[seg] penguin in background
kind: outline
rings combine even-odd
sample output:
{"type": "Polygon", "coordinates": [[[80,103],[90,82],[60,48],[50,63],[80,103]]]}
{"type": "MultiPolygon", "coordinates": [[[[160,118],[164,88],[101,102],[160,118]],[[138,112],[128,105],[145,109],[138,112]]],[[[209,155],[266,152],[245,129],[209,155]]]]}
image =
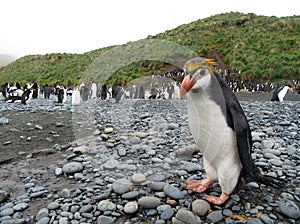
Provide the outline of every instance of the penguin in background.
{"type": "Polygon", "coordinates": [[[32,98],[35,99],[39,98],[38,97],[39,91],[39,87],[37,83],[34,83],[31,88],[33,92],[32,94],[32,98]]]}
{"type": "Polygon", "coordinates": [[[63,98],[62,103],[66,103],[67,101],[67,90],[66,86],[63,86],[63,98]]]}
{"type": "Polygon", "coordinates": [[[21,100],[21,104],[26,105],[28,105],[30,101],[33,97],[33,90],[29,89],[26,89],[22,95],[21,100]]]}
{"type": "Polygon", "coordinates": [[[59,103],[63,103],[64,97],[64,89],[63,88],[59,88],[57,92],[58,102],[59,103]]]}
{"type": "Polygon", "coordinates": [[[233,92],[224,79],[219,76],[213,66],[217,64],[213,60],[200,57],[189,60],[184,66],[184,71],[187,74],[182,82],[180,93],[181,96],[187,94],[188,113],[188,118],[190,130],[197,145],[203,156],[203,163],[206,175],[206,178],[202,180],[185,180],[186,189],[198,192],[205,192],[214,182],[218,181],[221,187],[222,191],[220,197],[209,195],[202,198],[214,204],[220,205],[226,202],[230,195],[237,187],[239,180],[247,182],[255,181],[261,183],[274,187],[283,187],[282,180],[262,174],[251,158],[252,146],[252,138],[249,124],[242,108],[233,92]]]}
{"type": "Polygon", "coordinates": [[[286,95],[288,91],[294,92],[293,91],[290,85],[281,85],[276,89],[275,89],[272,96],[271,101],[283,102],[286,95]]]}
{"type": "Polygon", "coordinates": [[[101,93],[100,96],[102,100],[106,100],[107,99],[108,89],[107,85],[105,84],[104,84],[101,89],[101,93]]]}
{"type": "Polygon", "coordinates": [[[71,100],[71,105],[75,106],[76,105],[80,105],[81,99],[80,95],[80,91],[78,87],[76,86],[75,86],[72,93],[71,100]]]}
{"type": "Polygon", "coordinates": [[[98,89],[98,85],[94,82],[92,82],[91,87],[91,97],[89,98],[93,99],[97,98],[98,89]]]}
{"type": "Polygon", "coordinates": [[[121,86],[117,86],[113,88],[112,91],[112,98],[114,98],[116,102],[117,103],[118,103],[122,100],[120,99],[123,99],[125,94],[124,90],[121,86]]]}

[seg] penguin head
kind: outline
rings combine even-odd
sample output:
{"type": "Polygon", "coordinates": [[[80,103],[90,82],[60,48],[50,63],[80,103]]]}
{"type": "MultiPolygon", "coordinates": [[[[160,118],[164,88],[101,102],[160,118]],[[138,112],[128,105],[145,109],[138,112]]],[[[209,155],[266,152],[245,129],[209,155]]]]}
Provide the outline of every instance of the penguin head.
{"type": "Polygon", "coordinates": [[[180,95],[182,96],[189,92],[190,90],[195,91],[196,91],[196,93],[199,88],[205,88],[209,85],[211,77],[211,75],[215,73],[216,72],[212,65],[217,65],[215,64],[217,63],[210,59],[207,59],[201,57],[195,58],[194,58],[186,62],[186,63],[183,68],[184,72],[187,74],[183,80],[181,86],[180,91],[180,95]]]}

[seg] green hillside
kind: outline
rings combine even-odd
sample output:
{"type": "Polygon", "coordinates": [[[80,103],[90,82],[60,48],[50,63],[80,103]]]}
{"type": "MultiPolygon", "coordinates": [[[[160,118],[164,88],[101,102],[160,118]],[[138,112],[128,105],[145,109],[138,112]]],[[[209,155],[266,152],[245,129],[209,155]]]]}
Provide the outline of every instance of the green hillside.
{"type": "MultiPolygon", "coordinates": [[[[274,81],[300,79],[300,16],[286,17],[277,18],[277,17],[258,16],[254,14],[232,13],[220,14],[203,19],[187,24],[182,25],[176,28],[154,36],[148,36],[147,39],[156,40],[168,40],[186,47],[196,52],[201,56],[210,57],[218,61],[221,68],[240,71],[244,80],[263,80],[274,81]]],[[[31,55],[23,57],[4,67],[0,68],[0,83],[9,82],[18,82],[22,83],[31,82],[38,82],[42,85],[47,83],[52,85],[57,83],[61,84],[70,85],[78,82],[91,63],[98,57],[114,47],[112,46],[81,54],[61,54],[31,55]]],[[[115,72],[106,82],[113,84],[123,84],[141,76],[155,74],[177,68],[166,63],[155,61],[139,61],[122,68],[115,72]]]]}

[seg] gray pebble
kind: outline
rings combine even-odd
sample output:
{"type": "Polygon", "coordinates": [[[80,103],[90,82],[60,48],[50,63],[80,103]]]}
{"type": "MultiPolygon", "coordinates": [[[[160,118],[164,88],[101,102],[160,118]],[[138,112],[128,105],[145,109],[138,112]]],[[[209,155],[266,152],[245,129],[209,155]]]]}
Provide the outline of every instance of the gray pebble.
{"type": "Polygon", "coordinates": [[[81,163],[77,162],[71,162],[66,164],[65,164],[62,169],[64,173],[68,174],[72,174],[80,171],[83,169],[83,165],[81,163]]]}
{"type": "Polygon", "coordinates": [[[211,208],[209,203],[207,201],[199,199],[198,199],[192,202],[192,209],[193,213],[199,216],[203,216],[207,214],[210,209],[211,208]]]}
{"type": "Polygon", "coordinates": [[[223,215],[221,210],[216,210],[218,211],[214,211],[207,215],[207,218],[208,222],[212,223],[216,223],[220,222],[223,218],[223,215]]]}
{"type": "Polygon", "coordinates": [[[179,188],[172,186],[174,185],[166,184],[164,188],[164,193],[168,196],[173,199],[183,199],[185,195],[184,194],[179,188]]]}
{"type": "Polygon", "coordinates": [[[118,193],[119,194],[123,194],[130,191],[132,189],[133,185],[129,180],[125,179],[120,179],[116,180],[113,184],[113,188],[114,192],[118,193]]]}
{"type": "Polygon", "coordinates": [[[97,207],[99,211],[115,211],[116,209],[116,204],[112,202],[109,200],[104,200],[100,202],[99,202],[97,207]]]}
{"type": "Polygon", "coordinates": [[[135,201],[131,201],[133,202],[129,202],[125,204],[124,208],[124,212],[128,214],[132,214],[136,212],[137,212],[138,208],[138,203],[135,201]]]}
{"type": "Polygon", "coordinates": [[[184,209],[180,209],[176,214],[175,219],[173,216],[172,223],[176,223],[180,224],[182,223],[197,224],[201,224],[201,220],[198,216],[194,215],[191,211],[184,209]]]}
{"type": "Polygon", "coordinates": [[[19,203],[17,204],[12,208],[16,211],[22,211],[26,209],[27,207],[28,209],[28,204],[26,203],[19,203]]]}
{"type": "Polygon", "coordinates": [[[97,224],[111,224],[115,223],[114,219],[111,217],[103,215],[102,215],[100,216],[99,216],[97,220],[97,224]]]}
{"type": "Polygon", "coordinates": [[[48,217],[44,217],[40,219],[35,223],[38,224],[48,224],[50,222],[50,218],[48,217]]]}
{"type": "Polygon", "coordinates": [[[43,208],[39,210],[37,214],[35,219],[38,221],[39,220],[45,217],[48,217],[49,215],[49,210],[47,208],[43,208]]]}
{"type": "Polygon", "coordinates": [[[149,208],[155,208],[161,204],[161,200],[159,198],[151,196],[144,196],[146,197],[142,197],[138,200],[138,204],[143,208],[151,209],[149,208]]]}
{"type": "Polygon", "coordinates": [[[300,216],[300,211],[298,206],[292,201],[287,199],[284,199],[279,201],[279,207],[278,207],[280,212],[290,218],[294,219],[298,219],[300,216]]]}
{"type": "Polygon", "coordinates": [[[57,202],[52,202],[48,204],[47,208],[50,210],[54,210],[60,207],[59,203],[57,202]]]}

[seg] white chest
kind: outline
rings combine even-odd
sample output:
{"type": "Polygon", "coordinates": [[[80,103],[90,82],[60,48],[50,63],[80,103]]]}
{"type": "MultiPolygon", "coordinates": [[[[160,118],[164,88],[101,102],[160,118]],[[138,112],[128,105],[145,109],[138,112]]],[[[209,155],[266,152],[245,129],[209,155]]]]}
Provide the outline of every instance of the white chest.
{"type": "MultiPolygon", "coordinates": [[[[229,154],[237,154],[237,150],[235,133],[233,131],[227,124],[226,119],[226,115],[224,115],[222,111],[221,106],[217,104],[213,101],[203,92],[197,93],[190,92],[188,95],[188,113],[190,130],[199,149],[203,155],[208,161],[212,161],[218,158],[222,159],[224,157],[229,154]]],[[[224,106],[225,108],[225,101],[224,106]]]]}

